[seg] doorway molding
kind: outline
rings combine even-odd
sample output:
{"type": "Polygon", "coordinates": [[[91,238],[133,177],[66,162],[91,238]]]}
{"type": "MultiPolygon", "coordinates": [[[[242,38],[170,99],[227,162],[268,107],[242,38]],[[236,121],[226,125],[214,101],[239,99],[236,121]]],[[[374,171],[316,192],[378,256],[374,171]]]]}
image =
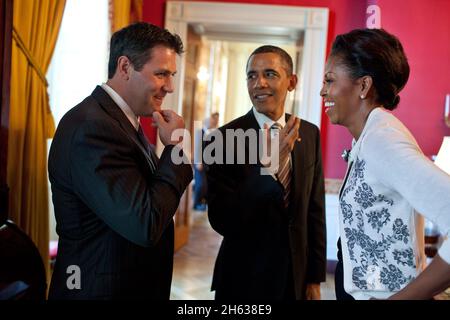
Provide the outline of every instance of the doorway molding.
{"type": "MultiPolygon", "coordinates": [[[[304,32],[304,40],[301,60],[297,67],[299,80],[294,100],[294,114],[315,124],[320,128],[322,109],[322,100],[319,94],[322,84],[325,61],[329,13],[328,8],[249,4],[236,3],[168,1],[166,7],[165,28],[179,35],[185,44],[187,40],[187,30],[188,24],[195,24],[210,23],[228,25],[238,25],[256,27],[280,27],[296,29],[304,32]]],[[[164,108],[169,108],[181,114],[184,88],[185,62],[185,54],[177,58],[178,72],[174,78],[175,92],[167,96],[164,101],[164,108]]]]}

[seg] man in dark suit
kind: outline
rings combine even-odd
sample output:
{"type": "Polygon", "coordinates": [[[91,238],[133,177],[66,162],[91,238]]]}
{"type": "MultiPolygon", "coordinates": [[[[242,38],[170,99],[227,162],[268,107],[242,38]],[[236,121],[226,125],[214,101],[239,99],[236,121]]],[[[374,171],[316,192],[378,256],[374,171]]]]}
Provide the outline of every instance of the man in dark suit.
{"type": "Polygon", "coordinates": [[[136,23],[116,32],[111,39],[107,82],[95,88],[92,94],[65,115],[59,125],[51,146],[49,158],[49,176],[51,184],[59,239],[59,246],[49,294],[49,299],[169,299],[172,274],[174,239],[173,218],[184,190],[192,179],[192,166],[184,162],[177,165],[172,160],[172,154],[184,156],[178,141],[172,141],[171,135],[174,130],[184,128],[184,120],[171,110],[161,110],[161,105],[166,94],[173,91],[172,79],[176,71],[176,55],[182,53],[183,47],[180,38],[161,28],[145,23],[136,23]],[[158,127],[161,140],[165,146],[159,160],[143,134],[138,116],[151,116],[158,127]]]}
{"type": "MultiPolygon", "coordinates": [[[[240,144],[234,143],[234,161],[238,152],[246,152],[244,164],[221,164],[217,162],[207,165],[209,219],[213,228],[224,237],[215,265],[212,287],[218,300],[243,299],[262,300],[320,299],[320,282],[325,281],[326,267],[326,237],[324,207],[324,188],[319,131],[317,127],[308,122],[289,115],[283,111],[287,93],[295,88],[298,79],[293,73],[292,59],[283,49],[272,46],[262,46],[252,53],[247,63],[247,86],[254,107],[245,115],[232,121],[219,129],[228,148],[224,148],[224,162],[231,151],[229,137],[225,132],[242,129],[246,132],[263,130],[279,142],[279,164],[277,172],[270,175],[262,173],[263,164],[267,167],[269,163],[258,161],[253,165],[250,161],[252,152],[258,153],[249,139],[240,144]]],[[[212,142],[205,149],[205,153],[213,146],[212,142]]],[[[204,154],[205,165],[208,159],[204,154]]],[[[217,141],[211,136],[212,141],[217,141]]]]}

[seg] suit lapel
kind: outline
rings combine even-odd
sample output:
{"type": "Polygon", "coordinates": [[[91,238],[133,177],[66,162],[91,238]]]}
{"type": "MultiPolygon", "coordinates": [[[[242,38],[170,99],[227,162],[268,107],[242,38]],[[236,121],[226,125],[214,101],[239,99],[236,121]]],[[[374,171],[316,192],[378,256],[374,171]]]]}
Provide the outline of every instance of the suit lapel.
{"type": "Polygon", "coordinates": [[[258,133],[260,129],[260,128],[258,123],[254,115],[253,110],[254,109],[250,109],[250,110],[242,119],[244,120],[241,127],[245,130],[249,129],[253,129],[257,130],[258,133]]]}
{"type": "MultiPolygon", "coordinates": [[[[255,117],[253,112],[253,108],[241,119],[243,120],[240,126],[244,131],[249,129],[253,129],[256,130],[258,141],[257,143],[259,147],[259,134],[261,129],[258,122],[255,117]]],[[[258,155],[257,160],[258,166],[262,166],[260,162],[259,155],[260,150],[258,146],[258,155]]],[[[248,140],[246,143],[246,153],[249,154],[250,150],[249,151],[250,147],[248,144],[248,140]]]]}
{"type": "MultiPolygon", "coordinates": [[[[104,90],[98,85],[94,90],[92,94],[93,98],[97,100],[100,105],[111,117],[117,121],[120,126],[125,132],[129,137],[138,147],[145,156],[150,167],[152,171],[155,171],[158,159],[156,154],[148,154],[146,150],[142,144],[137,137],[137,133],[135,129],[126,116],[120,108],[104,90]]],[[[154,153],[154,149],[150,148],[152,153],[154,153]]]]}

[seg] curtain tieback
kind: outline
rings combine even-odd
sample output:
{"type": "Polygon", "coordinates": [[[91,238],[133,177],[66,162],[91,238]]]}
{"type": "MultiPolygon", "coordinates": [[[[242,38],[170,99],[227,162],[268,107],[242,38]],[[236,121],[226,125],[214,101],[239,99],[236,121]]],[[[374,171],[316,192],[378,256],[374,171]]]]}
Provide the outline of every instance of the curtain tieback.
{"type": "Polygon", "coordinates": [[[19,47],[27,58],[27,59],[29,63],[35,70],[45,85],[47,87],[48,87],[48,83],[46,78],[44,74],[34,58],[33,58],[32,54],[28,49],[21,38],[14,26],[13,29],[13,37],[19,47]]]}

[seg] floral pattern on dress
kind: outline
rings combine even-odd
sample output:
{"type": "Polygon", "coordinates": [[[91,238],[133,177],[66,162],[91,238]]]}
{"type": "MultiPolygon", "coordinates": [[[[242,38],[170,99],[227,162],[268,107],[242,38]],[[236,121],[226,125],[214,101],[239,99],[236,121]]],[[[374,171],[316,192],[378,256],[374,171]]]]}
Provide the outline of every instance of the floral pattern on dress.
{"type": "Polygon", "coordinates": [[[359,177],[360,179],[364,178],[364,172],[365,162],[364,160],[360,160],[356,158],[354,167],[350,173],[349,171],[349,176],[348,181],[344,190],[342,196],[345,197],[345,195],[349,192],[354,190],[357,180],[359,177]]]}
{"type": "Polygon", "coordinates": [[[410,234],[409,235],[409,231],[407,225],[405,225],[402,219],[398,218],[394,221],[394,224],[392,228],[393,230],[394,235],[392,236],[397,240],[402,241],[406,244],[408,243],[410,234]]]}
{"type": "Polygon", "coordinates": [[[347,244],[349,251],[350,259],[358,263],[354,255],[354,249],[356,242],[357,244],[357,239],[358,235],[357,230],[349,228],[345,228],[344,230],[345,232],[345,236],[347,240],[347,244]]]}
{"type": "Polygon", "coordinates": [[[382,241],[376,241],[372,239],[361,230],[356,229],[352,228],[344,228],[347,240],[347,244],[349,251],[351,259],[358,263],[358,261],[355,256],[355,245],[358,245],[361,249],[360,259],[359,263],[367,266],[372,265],[378,266],[380,261],[387,264],[386,252],[390,249],[390,247],[393,242],[391,237],[382,238],[382,241]]]}
{"type": "Polygon", "coordinates": [[[353,282],[358,288],[366,290],[368,289],[367,284],[367,280],[366,273],[363,268],[359,267],[357,267],[352,270],[352,280],[353,282]]]}
{"type": "Polygon", "coordinates": [[[377,200],[377,197],[373,192],[372,188],[366,183],[365,182],[361,184],[363,185],[358,186],[355,194],[354,201],[361,205],[363,209],[366,209],[373,206],[374,202],[378,201],[377,200]]]}
{"type": "Polygon", "coordinates": [[[381,211],[371,211],[365,214],[368,218],[368,222],[369,222],[373,229],[377,230],[377,233],[379,233],[383,226],[387,225],[387,224],[390,220],[390,213],[389,213],[387,208],[382,208],[381,211]]]}
{"type": "Polygon", "coordinates": [[[412,248],[409,248],[405,250],[401,250],[395,249],[393,252],[393,256],[398,265],[399,264],[404,265],[416,268],[415,263],[414,254],[412,248]]]}
{"type": "Polygon", "coordinates": [[[403,273],[399,268],[392,264],[389,264],[387,268],[383,267],[380,274],[381,283],[386,286],[389,290],[390,291],[397,291],[401,289],[401,286],[405,284],[413,279],[413,277],[405,277],[403,273]]]}
{"type": "Polygon", "coordinates": [[[393,217],[389,209],[394,205],[394,201],[382,194],[377,194],[365,179],[366,162],[356,158],[355,164],[349,173],[349,178],[344,187],[340,203],[346,243],[349,257],[352,262],[352,281],[355,286],[363,290],[385,290],[394,291],[398,290],[413,278],[414,254],[410,244],[410,232],[407,226],[401,218],[393,217]],[[391,251],[393,246],[395,250],[391,251]]]}
{"type": "Polygon", "coordinates": [[[353,176],[356,178],[363,179],[364,177],[365,165],[365,161],[358,158],[357,158],[355,162],[355,166],[353,176]]]}
{"type": "Polygon", "coordinates": [[[363,212],[360,210],[356,210],[356,211],[355,215],[357,228],[360,230],[363,230],[364,228],[364,223],[363,212]]]}
{"type": "Polygon", "coordinates": [[[384,196],[386,195],[378,195],[378,201],[383,202],[385,202],[391,206],[393,206],[394,202],[392,199],[388,199],[388,198],[384,196]]]}
{"type": "Polygon", "coordinates": [[[386,257],[386,253],[389,249],[392,242],[391,242],[389,238],[385,239],[381,241],[376,241],[370,238],[369,236],[365,235],[365,242],[360,245],[364,249],[361,254],[367,261],[368,265],[373,265],[378,266],[380,261],[384,263],[389,263],[386,257]]]}
{"type": "Polygon", "coordinates": [[[341,201],[340,204],[343,216],[343,223],[346,223],[347,220],[349,224],[353,222],[353,220],[352,206],[344,201],[341,201]]]}

